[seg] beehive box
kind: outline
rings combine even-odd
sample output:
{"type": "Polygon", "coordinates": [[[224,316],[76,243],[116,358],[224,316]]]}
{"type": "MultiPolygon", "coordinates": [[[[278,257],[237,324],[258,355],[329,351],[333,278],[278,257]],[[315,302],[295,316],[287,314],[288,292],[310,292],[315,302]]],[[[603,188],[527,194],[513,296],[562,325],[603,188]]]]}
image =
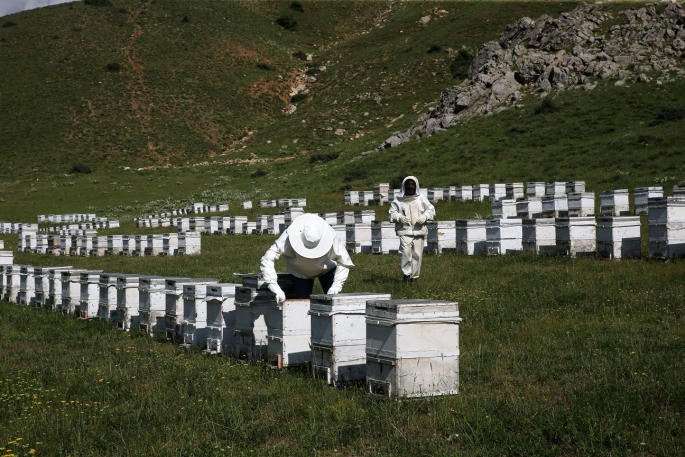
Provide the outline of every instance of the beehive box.
{"type": "Polygon", "coordinates": [[[517,218],[517,202],[512,199],[502,199],[500,200],[494,200],[491,202],[492,214],[493,218],[517,218]]]}
{"type": "Polygon", "coordinates": [[[487,252],[486,233],[486,221],[474,219],[472,220],[459,220],[455,221],[455,235],[456,239],[455,243],[457,252],[465,255],[483,254],[487,252]]]}
{"type": "Polygon", "coordinates": [[[310,307],[310,299],[290,299],[270,307],[267,311],[267,359],[274,368],[282,368],[311,362],[311,350],[309,345],[311,333],[311,320],[308,314],[310,307]]]}
{"type": "Polygon", "coordinates": [[[177,228],[179,233],[184,233],[190,230],[190,223],[189,218],[184,218],[178,217],[180,218],[176,218],[176,224],[175,224],[177,228]]]}
{"type": "Polygon", "coordinates": [[[648,205],[648,216],[649,258],[679,258],[685,256],[685,198],[677,196],[672,197],[660,198],[650,198],[648,205]]]}
{"type": "Polygon", "coordinates": [[[492,255],[509,254],[522,251],[522,219],[494,219],[486,221],[486,241],[488,254],[492,255]]]}
{"type": "Polygon", "coordinates": [[[356,253],[371,253],[372,248],[371,227],[371,223],[356,223],[354,224],[346,224],[346,247],[348,251],[356,253]]]}
{"type": "Polygon", "coordinates": [[[99,275],[98,286],[99,291],[98,298],[98,304],[97,319],[104,321],[114,321],[117,311],[117,281],[119,274],[102,273],[99,275]]]}
{"type": "Polygon", "coordinates": [[[267,229],[266,233],[271,234],[281,234],[286,229],[284,215],[280,214],[275,215],[267,216],[267,229]]]}
{"type": "Polygon", "coordinates": [[[148,241],[148,235],[135,235],[135,242],[134,249],[131,255],[140,256],[145,255],[145,250],[147,249],[148,241]]]}
{"type": "Polygon", "coordinates": [[[371,224],[372,248],[372,254],[382,254],[397,253],[399,250],[400,240],[395,231],[395,224],[393,223],[382,221],[373,221],[371,224]]]}
{"type": "Polygon", "coordinates": [[[253,205],[252,206],[252,201],[245,201],[241,203],[241,209],[252,209],[253,205]]]}
{"type": "Polygon", "coordinates": [[[459,327],[461,320],[459,316],[458,304],[454,302],[431,300],[368,300],[366,311],[366,381],[369,392],[390,397],[416,397],[457,394],[459,385],[459,327]]]}
{"type": "Polygon", "coordinates": [[[501,200],[506,198],[506,184],[502,183],[495,184],[489,184],[489,199],[492,201],[496,201],[501,200]]]}
{"type": "MultiPolygon", "coordinates": [[[[47,307],[49,304],[50,284],[49,279],[49,271],[50,267],[33,267],[33,271],[35,300],[35,306],[47,307]]],[[[61,267],[64,268],[73,268],[71,267],[61,267]]],[[[58,271],[58,268],[54,269],[58,271]]]]}
{"type": "Polygon", "coordinates": [[[520,199],[525,198],[524,184],[519,182],[520,183],[506,183],[506,198],[516,200],[520,199]]]}
{"type": "Polygon", "coordinates": [[[8,280],[7,277],[7,272],[10,267],[11,264],[9,265],[0,264],[0,298],[1,300],[5,300],[6,293],[7,291],[6,289],[8,280]]]}
{"type": "Polygon", "coordinates": [[[33,277],[34,266],[23,265],[20,267],[19,284],[19,290],[17,294],[17,303],[23,305],[29,305],[31,301],[35,301],[35,281],[33,277]]]}
{"type": "Polygon", "coordinates": [[[0,265],[9,265],[13,264],[14,259],[13,252],[11,251],[0,251],[0,265]]]}
{"type": "Polygon", "coordinates": [[[71,270],[73,267],[55,267],[48,269],[48,297],[45,306],[53,310],[58,310],[62,302],[62,278],[61,273],[65,270],[71,270]]]}
{"type": "Polygon", "coordinates": [[[562,194],[558,195],[554,195],[542,197],[542,209],[543,217],[549,218],[550,217],[568,217],[568,199],[566,194],[562,194]]]}
{"type": "Polygon", "coordinates": [[[229,229],[231,234],[244,234],[245,227],[248,222],[247,220],[247,216],[232,216],[229,229]]]}
{"type": "MultiPolygon", "coordinates": [[[[147,244],[144,250],[144,255],[151,256],[156,256],[164,254],[164,234],[152,234],[147,236],[147,244]]],[[[188,233],[186,233],[186,241],[188,233]]]]}
{"type": "Polygon", "coordinates": [[[663,198],[663,186],[655,186],[653,187],[640,187],[634,189],[634,214],[637,215],[648,214],[649,200],[651,198],[663,198]]]}
{"type": "Polygon", "coordinates": [[[165,334],[167,339],[175,343],[183,343],[183,335],[182,328],[184,301],[183,294],[185,285],[197,281],[197,280],[189,278],[165,278],[165,334]]]}
{"type": "Polygon", "coordinates": [[[423,252],[425,252],[437,255],[441,255],[444,250],[456,250],[456,225],[455,221],[434,221],[428,223],[427,226],[428,231],[426,239],[426,245],[423,252]]]}
{"type": "Polygon", "coordinates": [[[455,186],[455,200],[460,201],[469,201],[473,200],[473,186],[469,185],[465,185],[461,186],[455,186]]]}
{"type": "Polygon", "coordinates": [[[79,318],[84,319],[97,318],[100,298],[100,279],[101,271],[85,271],[80,273],[79,280],[80,284],[79,311],[79,318]]]}
{"type": "Polygon", "coordinates": [[[443,189],[443,196],[445,200],[455,200],[456,198],[456,186],[444,186],[443,189]]]}
{"type": "Polygon", "coordinates": [[[489,199],[489,184],[476,184],[478,185],[473,185],[473,189],[472,198],[475,201],[485,201],[489,199]]]}
{"type": "Polygon", "coordinates": [[[56,308],[67,314],[77,314],[80,309],[80,298],[81,294],[80,275],[83,272],[87,272],[88,270],[71,269],[61,271],[61,282],[62,290],[61,303],[56,308]]]}
{"type": "Polygon", "coordinates": [[[257,215],[256,218],[256,233],[259,234],[263,234],[268,233],[268,215],[257,215]]]}
{"type": "Polygon", "coordinates": [[[443,188],[428,188],[428,197],[427,197],[430,202],[436,202],[444,200],[444,193],[443,188]]]}
{"type": "Polygon", "coordinates": [[[166,327],[165,322],[166,300],[165,286],[168,278],[159,276],[146,276],[140,278],[138,289],[139,293],[138,309],[139,321],[139,329],[144,333],[151,335],[154,333],[165,333],[166,327]]]}
{"type": "Polygon", "coordinates": [[[347,211],[343,212],[338,212],[337,214],[337,218],[336,223],[330,225],[332,225],[339,224],[337,225],[343,224],[341,225],[351,224],[355,223],[355,212],[353,211],[347,211]]]}
{"type": "Polygon", "coordinates": [[[337,214],[339,213],[334,212],[330,212],[328,213],[320,213],[319,216],[323,219],[329,224],[331,225],[336,224],[338,223],[337,214]]]}
{"type": "Polygon", "coordinates": [[[375,204],[379,205],[383,205],[388,203],[389,183],[380,183],[374,185],[374,198],[375,204]]]}
{"type": "Polygon", "coordinates": [[[171,256],[178,255],[178,233],[164,233],[163,236],[163,255],[171,256]]]}
{"type": "Polygon", "coordinates": [[[243,229],[243,234],[255,234],[257,233],[256,222],[245,222],[243,229]]]}
{"type": "Polygon", "coordinates": [[[545,193],[546,187],[544,182],[530,182],[526,184],[526,195],[530,197],[544,197],[545,193]]]}
{"type": "Polygon", "coordinates": [[[648,201],[648,220],[650,225],[654,224],[669,223],[685,222],[685,197],[662,197],[660,198],[650,198],[648,201]]]}
{"type": "Polygon", "coordinates": [[[367,300],[388,300],[392,297],[388,294],[366,293],[343,293],[334,295],[326,294],[312,295],[310,304],[311,328],[311,347],[312,369],[314,377],[325,379],[330,384],[339,385],[347,381],[365,379],[366,367],[366,327],[365,316],[367,300]]]}
{"type": "Polygon", "coordinates": [[[629,202],[629,193],[627,189],[620,189],[616,190],[608,190],[600,193],[600,212],[601,216],[626,216],[630,215],[629,202]]]}
{"type": "Polygon", "coordinates": [[[178,243],[178,255],[199,255],[201,252],[201,238],[200,233],[194,232],[187,232],[183,234],[179,234],[178,243]]]}
{"type": "Polygon", "coordinates": [[[600,256],[612,259],[633,258],[639,258],[641,254],[640,223],[640,216],[621,216],[619,217],[601,217],[597,218],[597,248],[600,256]]]}
{"type": "Polygon", "coordinates": [[[585,193],[586,191],[586,185],[585,181],[570,181],[566,183],[566,192],[567,194],[576,193],[585,193]]]}
{"type": "Polygon", "coordinates": [[[556,218],[555,220],[557,247],[558,254],[574,257],[581,255],[593,255],[596,250],[596,221],[594,217],[576,217],[572,218],[556,218]]]}
{"type": "Polygon", "coordinates": [[[524,251],[530,252],[534,252],[538,254],[556,254],[557,250],[556,243],[556,230],[554,218],[539,218],[535,219],[522,219],[522,247],[524,251]]]}
{"type": "Polygon", "coordinates": [[[595,215],[595,194],[592,192],[575,192],[573,193],[568,193],[567,195],[568,217],[586,217],[595,215]]]}
{"type": "Polygon", "coordinates": [[[114,320],[119,328],[125,331],[129,331],[133,328],[139,328],[140,324],[140,320],[138,311],[139,307],[139,287],[142,276],[138,275],[122,274],[117,277],[117,311],[114,320]]]}
{"type": "Polygon", "coordinates": [[[208,284],[217,284],[219,280],[213,279],[204,279],[206,280],[183,284],[183,316],[182,325],[183,339],[182,344],[188,346],[205,346],[207,341],[207,304],[206,300],[207,288],[208,284]]]}
{"type": "Polygon", "coordinates": [[[367,190],[365,191],[359,191],[359,204],[362,206],[369,206],[374,204],[374,200],[373,191],[367,190]]]}
{"type": "Polygon", "coordinates": [[[107,238],[107,249],[106,254],[111,255],[120,255],[123,251],[123,235],[108,235],[107,238]]]}
{"type": "Polygon", "coordinates": [[[520,201],[516,203],[517,217],[523,219],[531,219],[538,218],[542,217],[542,200],[538,197],[530,197],[526,200],[520,201]]]}
{"type": "Polygon", "coordinates": [[[344,192],[344,202],[345,206],[351,206],[360,204],[359,199],[359,191],[350,190],[344,192]]]}
{"type": "Polygon", "coordinates": [[[304,209],[300,207],[292,207],[284,210],[284,214],[285,228],[289,227],[292,223],[296,219],[304,214],[304,209]]]}
{"type": "Polygon", "coordinates": [[[235,327],[235,289],[242,286],[239,284],[225,283],[207,284],[206,302],[207,300],[207,321],[206,352],[214,354],[222,353],[229,354],[233,354],[235,349],[234,331],[235,327]]]}
{"type": "Polygon", "coordinates": [[[545,196],[560,196],[566,194],[566,182],[548,182],[545,186],[545,196]]]}
{"type": "Polygon", "coordinates": [[[218,234],[219,230],[219,220],[220,218],[215,216],[211,216],[209,217],[205,217],[204,221],[205,233],[212,234],[218,234]]]}
{"type": "MultiPolygon", "coordinates": [[[[60,235],[60,246],[59,255],[66,256],[71,255],[71,246],[72,248],[71,242],[72,240],[70,236],[60,235]]],[[[99,255],[103,255],[106,251],[106,237],[102,237],[105,238],[105,250],[99,255]]],[[[19,250],[22,251],[21,247],[19,250]]]]}
{"type": "Polygon", "coordinates": [[[369,224],[376,219],[375,210],[358,210],[354,212],[354,223],[359,224],[369,224]]]}

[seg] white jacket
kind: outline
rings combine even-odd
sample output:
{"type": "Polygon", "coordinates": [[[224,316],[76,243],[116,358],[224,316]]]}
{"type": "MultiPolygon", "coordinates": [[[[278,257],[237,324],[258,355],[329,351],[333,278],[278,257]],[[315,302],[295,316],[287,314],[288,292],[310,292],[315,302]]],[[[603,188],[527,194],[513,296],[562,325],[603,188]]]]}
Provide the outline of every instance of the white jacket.
{"type": "Polygon", "coordinates": [[[419,183],[417,178],[413,176],[408,176],[403,180],[400,195],[391,203],[389,211],[389,221],[396,224],[395,228],[398,235],[402,235],[423,236],[427,235],[427,227],[426,223],[418,224],[417,221],[421,216],[426,216],[426,222],[434,219],[435,215],[435,208],[420,192],[419,183]],[[404,196],[404,190],[405,182],[409,179],[413,180],[416,184],[416,194],[412,196],[404,196]],[[403,217],[407,217],[411,223],[404,225],[401,221],[403,217]]]}

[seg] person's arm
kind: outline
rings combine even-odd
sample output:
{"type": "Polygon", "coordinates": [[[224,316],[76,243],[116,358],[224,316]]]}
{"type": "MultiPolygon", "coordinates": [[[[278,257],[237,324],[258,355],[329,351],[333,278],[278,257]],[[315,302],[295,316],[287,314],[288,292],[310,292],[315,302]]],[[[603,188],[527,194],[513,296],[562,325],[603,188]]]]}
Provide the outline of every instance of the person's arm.
{"type": "Polygon", "coordinates": [[[336,263],[336,267],[333,282],[327,293],[330,294],[337,294],[341,292],[345,282],[349,275],[349,269],[355,266],[354,265],[342,241],[336,238],[333,244],[331,259],[336,263]]]}
{"type": "Polygon", "coordinates": [[[406,225],[409,224],[409,220],[401,211],[399,205],[397,201],[393,201],[390,205],[389,214],[389,222],[401,223],[406,225]]]}
{"type": "Polygon", "coordinates": [[[288,235],[286,230],[266,252],[261,259],[260,266],[263,278],[268,285],[268,288],[276,295],[277,301],[281,302],[285,300],[285,294],[278,284],[278,276],[275,267],[275,261],[277,261],[283,253],[285,249],[285,245],[288,235]]]}
{"type": "Polygon", "coordinates": [[[425,208],[421,216],[418,218],[417,223],[424,224],[428,221],[434,220],[436,212],[433,204],[428,201],[425,197],[421,197],[425,208]]]}

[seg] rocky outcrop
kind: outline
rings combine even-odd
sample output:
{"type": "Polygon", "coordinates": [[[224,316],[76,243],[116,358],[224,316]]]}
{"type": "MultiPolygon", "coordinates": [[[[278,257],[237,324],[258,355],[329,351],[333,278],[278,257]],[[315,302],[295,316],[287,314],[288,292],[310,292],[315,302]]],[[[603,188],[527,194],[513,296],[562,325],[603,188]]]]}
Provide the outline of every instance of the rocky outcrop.
{"type": "Polygon", "coordinates": [[[525,17],[507,27],[498,41],[491,41],[482,46],[475,55],[468,72],[468,78],[459,85],[445,90],[435,108],[422,116],[407,132],[395,133],[376,150],[397,146],[418,136],[429,136],[453,126],[461,119],[486,114],[516,102],[525,93],[533,93],[543,97],[554,91],[583,88],[589,91],[597,86],[596,81],[615,79],[618,85],[631,81],[648,83],[654,79],[645,74],[658,72],[657,82],[685,76],[682,59],[685,55],[685,12],[678,3],[670,3],[662,13],[657,13],[654,3],[618,13],[624,17],[623,24],[612,27],[604,33],[599,26],[612,16],[602,10],[602,4],[582,5],[556,19],[544,15],[535,20],[525,17]]]}

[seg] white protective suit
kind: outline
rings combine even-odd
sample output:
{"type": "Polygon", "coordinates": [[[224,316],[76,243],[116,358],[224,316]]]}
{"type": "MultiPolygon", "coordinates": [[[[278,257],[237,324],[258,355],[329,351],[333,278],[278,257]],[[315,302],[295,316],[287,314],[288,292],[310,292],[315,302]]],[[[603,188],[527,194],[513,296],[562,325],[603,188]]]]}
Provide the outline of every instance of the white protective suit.
{"type": "Polygon", "coordinates": [[[269,285],[269,289],[275,292],[280,302],[284,300],[285,296],[277,283],[277,275],[274,262],[283,256],[286,264],[286,271],[292,275],[304,279],[312,279],[327,273],[335,268],[333,284],[328,291],[329,295],[340,293],[349,273],[349,269],[354,266],[344,244],[335,236],[335,231],[329,224],[324,224],[324,229],[332,231],[333,243],[328,253],[321,257],[313,259],[303,257],[294,250],[289,240],[289,232],[287,228],[262,257],[260,265],[263,278],[269,285]]]}
{"type": "Polygon", "coordinates": [[[435,216],[435,207],[420,193],[419,182],[415,176],[407,176],[402,183],[399,196],[391,203],[389,213],[389,221],[396,223],[395,228],[400,240],[399,254],[400,260],[400,267],[404,277],[414,280],[419,277],[425,240],[427,233],[427,222],[433,220],[435,216]],[[405,184],[407,180],[413,180],[416,185],[416,193],[412,196],[405,196],[405,184]]]}

